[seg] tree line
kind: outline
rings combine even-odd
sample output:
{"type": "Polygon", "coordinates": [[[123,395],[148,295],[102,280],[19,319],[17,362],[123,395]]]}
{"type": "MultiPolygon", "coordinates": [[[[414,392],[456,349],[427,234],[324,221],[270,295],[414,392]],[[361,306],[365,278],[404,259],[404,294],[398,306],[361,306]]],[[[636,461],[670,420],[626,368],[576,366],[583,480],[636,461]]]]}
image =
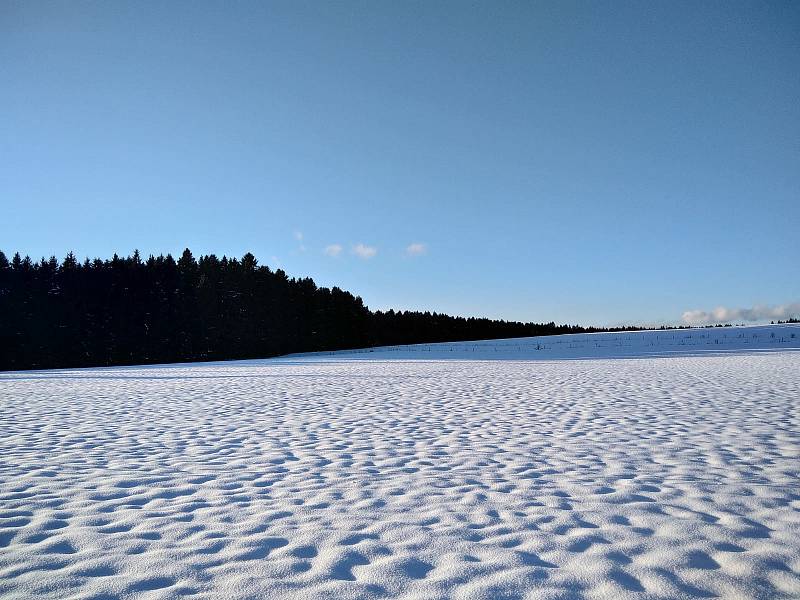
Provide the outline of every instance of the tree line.
{"type": "Polygon", "coordinates": [[[507,338],[609,330],[551,323],[524,323],[492,319],[455,317],[434,312],[402,311],[370,311],[359,297],[338,288],[318,287],[311,278],[289,278],[283,270],[261,266],[251,252],[238,259],[205,254],[196,259],[188,248],[177,261],[169,254],[143,260],[137,250],[130,256],[80,261],[70,252],[60,263],[55,257],[34,261],[17,253],[10,260],[0,251],[0,370],[14,370],[144,364],[271,357],[296,352],[322,351],[388,345],[507,338]]]}

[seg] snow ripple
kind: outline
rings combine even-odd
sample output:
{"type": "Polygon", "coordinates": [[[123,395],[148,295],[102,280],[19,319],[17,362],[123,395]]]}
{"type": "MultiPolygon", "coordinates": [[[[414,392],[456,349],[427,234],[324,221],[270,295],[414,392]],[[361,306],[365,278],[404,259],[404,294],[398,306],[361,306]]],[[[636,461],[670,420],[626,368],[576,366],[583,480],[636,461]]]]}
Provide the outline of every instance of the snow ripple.
{"type": "Polygon", "coordinates": [[[800,354],[789,352],[719,356],[537,362],[514,361],[286,360],[240,363],[0,374],[0,596],[11,598],[465,598],[775,598],[800,596],[800,354]]]}

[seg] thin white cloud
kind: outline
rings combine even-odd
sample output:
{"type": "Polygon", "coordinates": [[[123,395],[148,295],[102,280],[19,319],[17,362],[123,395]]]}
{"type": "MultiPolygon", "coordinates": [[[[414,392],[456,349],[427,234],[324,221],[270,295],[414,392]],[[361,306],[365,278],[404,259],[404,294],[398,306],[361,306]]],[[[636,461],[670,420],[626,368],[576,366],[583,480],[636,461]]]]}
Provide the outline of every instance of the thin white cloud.
{"type": "Polygon", "coordinates": [[[377,254],[377,248],[373,246],[369,246],[362,243],[359,243],[354,246],[352,250],[355,255],[363,259],[369,259],[373,257],[377,254]]]}
{"type": "Polygon", "coordinates": [[[408,245],[405,251],[406,255],[414,257],[423,255],[427,253],[427,244],[419,242],[415,242],[408,245]]]}
{"type": "Polygon", "coordinates": [[[293,236],[298,243],[299,241],[298,250],[299,251],[304,253],[307,249],[303,242],[304,236],[302,231],[296,230],[293,232],[293,236]]]}
{"type": "Polygon", "coordinates": [[[325,247],[324,251],[323,251],[325,255],[336,258],[339,257],[343,250],[343,247],[339,244],[332,244],[325,247]]]}
{"type": "Polygon", "coordinates": [[[683,323],[689,325],[699,325],[723,323],[748,322],[775,320],[783,320],[800,316],[800,301],[776,306],[759,305],[749,308],[729,308],[720,306],[710,311],[698,310],[687,310],[682,315],[683,323]]]}

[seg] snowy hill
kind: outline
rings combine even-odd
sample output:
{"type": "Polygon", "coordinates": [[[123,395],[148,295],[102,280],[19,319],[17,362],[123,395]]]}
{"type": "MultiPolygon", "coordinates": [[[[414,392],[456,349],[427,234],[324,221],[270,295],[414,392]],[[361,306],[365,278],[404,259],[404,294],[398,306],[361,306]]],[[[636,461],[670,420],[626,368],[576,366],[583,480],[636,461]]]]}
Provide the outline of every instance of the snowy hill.
{"type": "Polygon", "coordinates": [[[726,327],[564,335],[465,342],[407,345],[329,352],[298,354],[291,356],[328,356],[376,359],[496,359],[541,360],[575,358],[595,358],[706,355],[725,352],[800,349],[800,323],[775,325],[726,327]]]}
{"type": "Polygon", "coordinates": [[[168,598],[218,599],[275,598],[533,599],[796,598],[800,595],[800,329],[797,325],[571,336],[398,347],[256,361],[9,373],[0,375],[0,597],[65,599],[168,598]]]}

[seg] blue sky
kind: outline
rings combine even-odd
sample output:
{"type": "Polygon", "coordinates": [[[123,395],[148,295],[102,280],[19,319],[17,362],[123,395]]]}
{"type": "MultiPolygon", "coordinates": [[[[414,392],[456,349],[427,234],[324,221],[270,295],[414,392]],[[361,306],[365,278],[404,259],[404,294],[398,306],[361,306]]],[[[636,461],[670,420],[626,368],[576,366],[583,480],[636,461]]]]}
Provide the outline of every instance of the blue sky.
{"type": "Polygon", "coordinates": [[[192,251],[240,256],[250,250],[264,263],[360,294],[370,307],[423,309],[524,320],[604,324],[679,322],[684,311],[783,305],[800,300],[800,4],[767,2],[451,3],[365,2],[305,3],[3,2],[0,12],[0,249],[38,257],[75,251],[79,256],[192,251]]]}

